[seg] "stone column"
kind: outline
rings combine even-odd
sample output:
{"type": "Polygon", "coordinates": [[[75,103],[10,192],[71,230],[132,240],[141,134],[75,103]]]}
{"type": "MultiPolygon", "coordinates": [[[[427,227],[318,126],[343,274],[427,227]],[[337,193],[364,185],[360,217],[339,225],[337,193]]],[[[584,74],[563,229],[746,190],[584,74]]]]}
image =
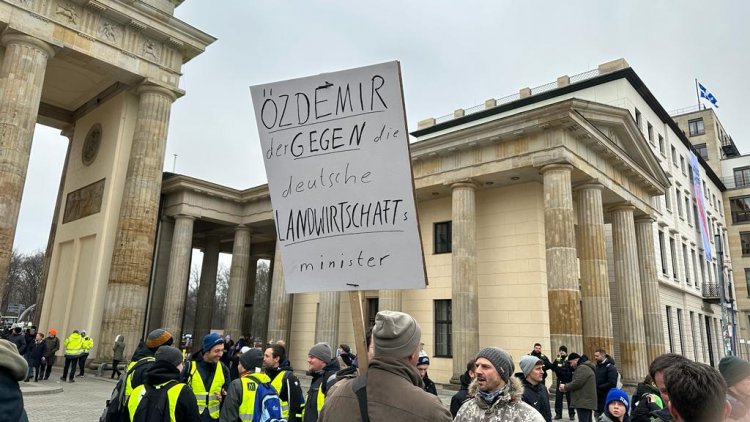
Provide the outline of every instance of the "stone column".
{"type": "Polygon", "coordinates": [[[248,274],[251,248],[251,235],[250,228],[245,226],[236,227],[233,248],[227,302],[226,332],[236,341],[242,333],[242,321],[245,299],[245,292],[248,274]]]}
{"type": "Polygon", "coordinates": [[[619,351],[620,355],[617,364],[623,378],[623,383],[630,385],[636,385],[643,378],[643,373],[647,371],[646,350],[644,329],[643,302],[641,291],[640,274],[634,223],[634,206],[626,204],[611,208],[612,226],[612,231],[615,278],[617,286],[617,297],[620,308],[612,311],[618,312],[620,319],[619,351]]]}
{"type": "Polygon", "coordinates": [[[258,256],[251,256],[248,269],[248,277],[246,281],[244,304],[242,320],[242,336],[251,333],[252,321],[252,316],[254,301],[254,295],[256,283],[258,256]]]}
{"type": "Polygon", "coordinates": [[[169,265],[169,261],[172,245],[172,239],[174,232],[174,222],[172,218],[165,215],[161,217],[156,259],[155,265],[154,278],[151,284],[151,301],[149,315],[148,327],[147,332],[162,326],[163,309],[166,292],[169,265]]]}
{"type": "Polygon", "coordinates": [[[209,333],[212,327],[212,321],[215,302],[216,289],[220,248],[219,238],[214,235],[209,235],[206,239],[206,245],[204,250],[197,296],[197,300],[196,313],[194,323],[193,338],[195,343],[201,341],[203,337],[209,333]]]}
{"type": "Polygon", "coordinates": [[[580,296],[578,273],[571,180],[572,166],[567,164],[552,164],[542,167],[541,172],[543,176],[546,258],[551,349],[555,350],[561,345],[566,345],[570,351],[583,350],[580,296]]]}
{"type": "Polygon", "coordinates": [[[34,130],[37,118],[47,62],[55,53],[51,46],[35,38],[19,34],[5,34],[1,39],[5,52],[0,69],[0,298],[4,296],[19,212],[28,166],[34,130]]]}
{"type": "MultiPolygon", "coordinates": [[[[578,242],[578,252],[580,267],[580,279],[582,308],[583,334],[583,351],[589,356],[593,356],[594,351],[601,347],[608,351],[613,351],[613,335],[606,249],[604,233],[604,218],[602,202],[602,185],[598,183],[588,183],[577,188],[578,242]]],[[[553,344],[551,349],[556,350],[560,345],[553,344]]]]}
{"type": "Polygon", "coordinates": [[[402,311],[402,290],[391,289],[387,290],[379,290],[378,307],[378,311],[383,310],[402,311]]]}
{"type": "Polygon", "coordinates": [[[654,358],[664,353],[665,349],[661,309],[655,252],[653,224],[654,220],[650,217],[640,217],[635,222],[640,281],[642,298],[642,303],[645,331],[645,339],[647,355],[647,362],[652,362],[654,358]]]}
{"type": "Polygon", "coordinates": [[[338,343],[340,306],[340,292],[321,292],[317,318],[317,335],[316,342],[325,342],[329,344],[334,351],[338,347],[338,343]]]}
{"type": "Polygon", "coordinates": [[[284,273],[278,243],[277,241],[274,262],[275,262],[274,271],[272,276],[270,302],[269,310],[268,337],[278,340],[282,339],[289,345],[291,326],[291,320],[293,305],[293,296],[286,293],[284,283],[284,273]]]}
{"type": "Polygon", "coordinates": [[[477,186],[469,180],[452,184],[452,315],[453,375],[450,383],[458,383],[460,375],[465,372],[466,362],[475,356],[479,348],[478,305],[478,285],[476,265],[476,214],[475,193],[477,186]]]}
{"type": "Polygon", "coordinates": [[[152,84],[144,84],[138,90],[139,104],[118,221],[108,284],[101,331],[101,342],[98,348],[100,358],[110,359],[114,337],[120,333],[127,339],[139,339],[144,335],[143,322],[148,290],[161,190],[162,173],[171,105],[177,97],[172,91],[152,84]]]}
{"type": "Polygon", "coordinates": [[[189,279],[192,245],[194,217],[185,215],[176,215],[168,272],[165,300],[163,307],[162,320],[163,327],[173,335],[175,339],[181,338],[187,288],[189,279]]]}

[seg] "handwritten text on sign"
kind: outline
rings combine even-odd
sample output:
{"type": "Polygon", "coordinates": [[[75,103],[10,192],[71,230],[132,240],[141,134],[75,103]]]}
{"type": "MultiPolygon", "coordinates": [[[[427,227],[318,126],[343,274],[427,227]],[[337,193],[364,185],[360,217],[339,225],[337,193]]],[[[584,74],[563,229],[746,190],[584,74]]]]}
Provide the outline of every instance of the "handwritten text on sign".
{"type": "Polygon", "coordinates": [[[411,168],[398,62],[389,63],[250,87],[258,126],[284,270],[286,291],[290,293],[323,291],[424,288],[425,272],[414,197],[411,168]]]}

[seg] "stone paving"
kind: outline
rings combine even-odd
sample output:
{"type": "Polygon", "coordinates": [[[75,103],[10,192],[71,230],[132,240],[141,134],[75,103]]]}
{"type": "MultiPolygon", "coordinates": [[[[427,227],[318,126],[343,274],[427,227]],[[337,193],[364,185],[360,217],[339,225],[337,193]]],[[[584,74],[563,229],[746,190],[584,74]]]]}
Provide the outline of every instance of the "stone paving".
{"type": "Polygon", "coordinates": [[[76,378],[74,383],[60,382],[61,368],[54,368],[49,380],[41,382],[20,383],[24,394],[24,404],[30,421],[49,422],[53,421],[88,422],[97,422],[104,408],[105,402],[109,398],[115,383],[108,378],[100,378],[95,376],[93,372],[82,378],[76,378]]]}

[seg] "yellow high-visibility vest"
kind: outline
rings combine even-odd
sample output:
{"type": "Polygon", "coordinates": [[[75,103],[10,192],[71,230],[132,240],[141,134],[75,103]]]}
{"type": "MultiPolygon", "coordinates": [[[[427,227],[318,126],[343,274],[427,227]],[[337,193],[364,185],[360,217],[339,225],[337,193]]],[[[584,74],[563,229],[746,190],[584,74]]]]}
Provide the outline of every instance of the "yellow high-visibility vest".
{"type": "MultiPolygon", "coordinates": [[[[177,422],[175,415],[175,411],[179,396],[183,388],[187,385],[183,383],[176,383],[167,389],[167,397],[169,409],[170,419],[171,422],[177,422]]],[[[135,415],[137,408],[146,392],[145,384],[144,386],[143,384],[136,387],[133,391],[127,403],[130,418],[131,422],[135,419],[135,415]]],[[[155,386],[153,387],[158,390],[170,382],[169,381],[155,386]]]]}
{"type": "Polygon", "coordinates": [[[216,364],[216,371],[209,389],[207,390],[199,372],[197,372],[197,362],[192,360],[189,379],[189,384],[196,397],[200,415],[208,407],[210,416],[214,419],[218,419],[220,414],[220,401],[216,398],[216,394],[220,393],[225,381],[222,367],[220,362],[216,364]]]}

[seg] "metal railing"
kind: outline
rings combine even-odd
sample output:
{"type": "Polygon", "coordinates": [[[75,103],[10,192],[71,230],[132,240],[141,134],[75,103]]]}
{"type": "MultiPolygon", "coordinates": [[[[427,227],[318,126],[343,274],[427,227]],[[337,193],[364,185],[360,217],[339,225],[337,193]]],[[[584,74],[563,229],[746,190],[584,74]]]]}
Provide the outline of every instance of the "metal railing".
{"type": "Polygon", "coordinates": [[[750,179],[742,177],[728,176],[726,177],[722,177],[721,180],[724,185],[727,189],[736,189],[741,188],[750,187],[750,179]]]}
{"type": "Polygon", "coordinates": [[[720,296],[720,289],[718,283],[704,283],[702,287],[702,294],[704,299],[708,299],[719,300],[720,296]]]}
{"type": "Polygon", "coordinates": [[[693,112],[704,110],[706,109],[705,105],[692,105],[694,106],[685,107],[669,111],[668,114],[671,116],[676,116],[693,112]]]}
{"type": "MultiPolygon", "coordinates": [[[[592,69],[569,77],[569,83],[572,84],[596,77],[600,75],[599,69],[592,69]]],[[[556,81],[540,85],[531,89],[531,96],[536,95],[556,89],[559,87],[557,81],[556,81]]],[[[520,99],[520,93],[515,93],[500,98],[496,98],[496,106],[507,104],[516,101],[520,99]]],[[[488,109],[484,104],[480,104],[464,109],[464,116],[468,115],[488,109]]],[[[435,118],[435,124],[443,123],[454,119],[455,117],[453,113],[444,115],[435,118]]]]}

